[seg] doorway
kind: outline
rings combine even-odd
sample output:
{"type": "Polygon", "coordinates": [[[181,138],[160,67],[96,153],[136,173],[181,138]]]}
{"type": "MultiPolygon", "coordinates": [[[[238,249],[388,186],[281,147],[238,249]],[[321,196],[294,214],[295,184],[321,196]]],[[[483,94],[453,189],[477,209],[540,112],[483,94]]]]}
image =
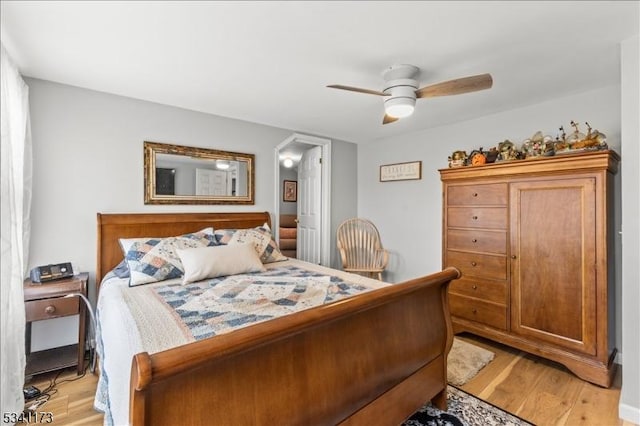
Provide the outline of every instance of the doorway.
{"type": "MultiPolygon", "coordinates": [[[[314,151],[319,151],[319,173],[317,185],[297,185],[297,199],[305,203],[304,215],[317,215],[317,221],[312,225],[314,229],[308,228],[308,221],[303,223],[306,228],[301,232],[301,223],[298,224],[298,239],[297,258],[305,259],[324,266],[330,266],[331,242],[330,213],[331,185],[331,141],[328,139],[295,133],[280,144],[275,149],[275,185],[274,234],[277,242],[279,238],[280,214],[286,210],[291,210],[291,206],[283,202],[284,192],[283,181],[294,173],[290,169],[296,169],[303,156],[308,157],[314,151]],[[294,163],[288,168],[283,168],[281,174],[281,168],[285,158],[290,160],[294,163]]],[[[309,181],[307,177],[301,175],[302,183],[309,181]]],[[[296,206],[296,215],[303,206],[304,205],[296,206]]],[[[295,178],[296,184],[301,179],[295,178]]],[[[293,176],[298,176],[297,170],[293,176]]],[[[298,219],[305,218],[301,215],[298,219]]]]}

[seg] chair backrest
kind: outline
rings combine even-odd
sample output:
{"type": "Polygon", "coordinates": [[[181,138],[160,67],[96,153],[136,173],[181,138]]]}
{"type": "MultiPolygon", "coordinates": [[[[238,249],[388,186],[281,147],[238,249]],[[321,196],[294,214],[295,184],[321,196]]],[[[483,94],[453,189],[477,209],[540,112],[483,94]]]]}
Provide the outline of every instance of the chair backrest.
{"type": "Polygon", "coordinates": [[[337,245],[342,257],[343,264],[343,268],[370,270],[384,268],[380,254],[382,247],[378,230],[372,222],[368,220],[359,218],[353,218],[345,221],[337,228],[337,245]]]}

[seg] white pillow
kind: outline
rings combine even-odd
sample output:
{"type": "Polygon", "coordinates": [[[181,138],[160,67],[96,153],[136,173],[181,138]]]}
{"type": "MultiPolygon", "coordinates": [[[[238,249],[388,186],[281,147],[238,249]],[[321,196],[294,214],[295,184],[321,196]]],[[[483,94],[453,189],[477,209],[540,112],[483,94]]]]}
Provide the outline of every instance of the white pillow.
{"type": "Polygon", "coordinates": [[[177,252],[184,268],[183,285],[208,278],[253,272],[259,272],[266,271],[252,244],[235,244],[233,245],[226,245],[186,249],[178,249],[177,252]]]}

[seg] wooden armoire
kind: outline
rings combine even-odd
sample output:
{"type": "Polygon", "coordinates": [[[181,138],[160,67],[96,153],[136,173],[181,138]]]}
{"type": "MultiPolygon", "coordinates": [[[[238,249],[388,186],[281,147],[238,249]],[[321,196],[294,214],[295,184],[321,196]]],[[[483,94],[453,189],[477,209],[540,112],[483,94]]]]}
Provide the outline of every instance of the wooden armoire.
{"type": "Polygon", "coordinates": [[[617,171],[619,157],[615,152],[608,150],[440,170],[443,187],[443,267],[456,266],[462,273],[462,278],[451,283],[449,296],[454,332],[470,332],[563,364],[582,379],[606,387],[610,387],[614,372],[615,346],[613,279],[613,176],[617,171]]]}

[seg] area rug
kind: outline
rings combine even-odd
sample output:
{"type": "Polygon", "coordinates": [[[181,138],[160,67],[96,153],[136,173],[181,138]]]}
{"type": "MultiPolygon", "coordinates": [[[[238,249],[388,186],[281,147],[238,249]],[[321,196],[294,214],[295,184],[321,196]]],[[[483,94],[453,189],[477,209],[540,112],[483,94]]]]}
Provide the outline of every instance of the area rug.
{"type": "Polygon", "coordinates": [[[485,349],[466,342],[458,338],[454,338],[452,347],[447,360],[447,378],[449,383],[458,386],[465,384],[471,379],[486,365],[494,358],[495,354],[485,349]]]}
{"type": "Polygon", "coordinates": [[[403,426],[520,426],[532,426],[534,425],[493,405],[477,398],[459,389],[449,385],[447,389],[448,395],[447,399],[448,409],[446,412],[439,410],[431,405],[430,403],[424,406],[403,423],[403,426]]]}

